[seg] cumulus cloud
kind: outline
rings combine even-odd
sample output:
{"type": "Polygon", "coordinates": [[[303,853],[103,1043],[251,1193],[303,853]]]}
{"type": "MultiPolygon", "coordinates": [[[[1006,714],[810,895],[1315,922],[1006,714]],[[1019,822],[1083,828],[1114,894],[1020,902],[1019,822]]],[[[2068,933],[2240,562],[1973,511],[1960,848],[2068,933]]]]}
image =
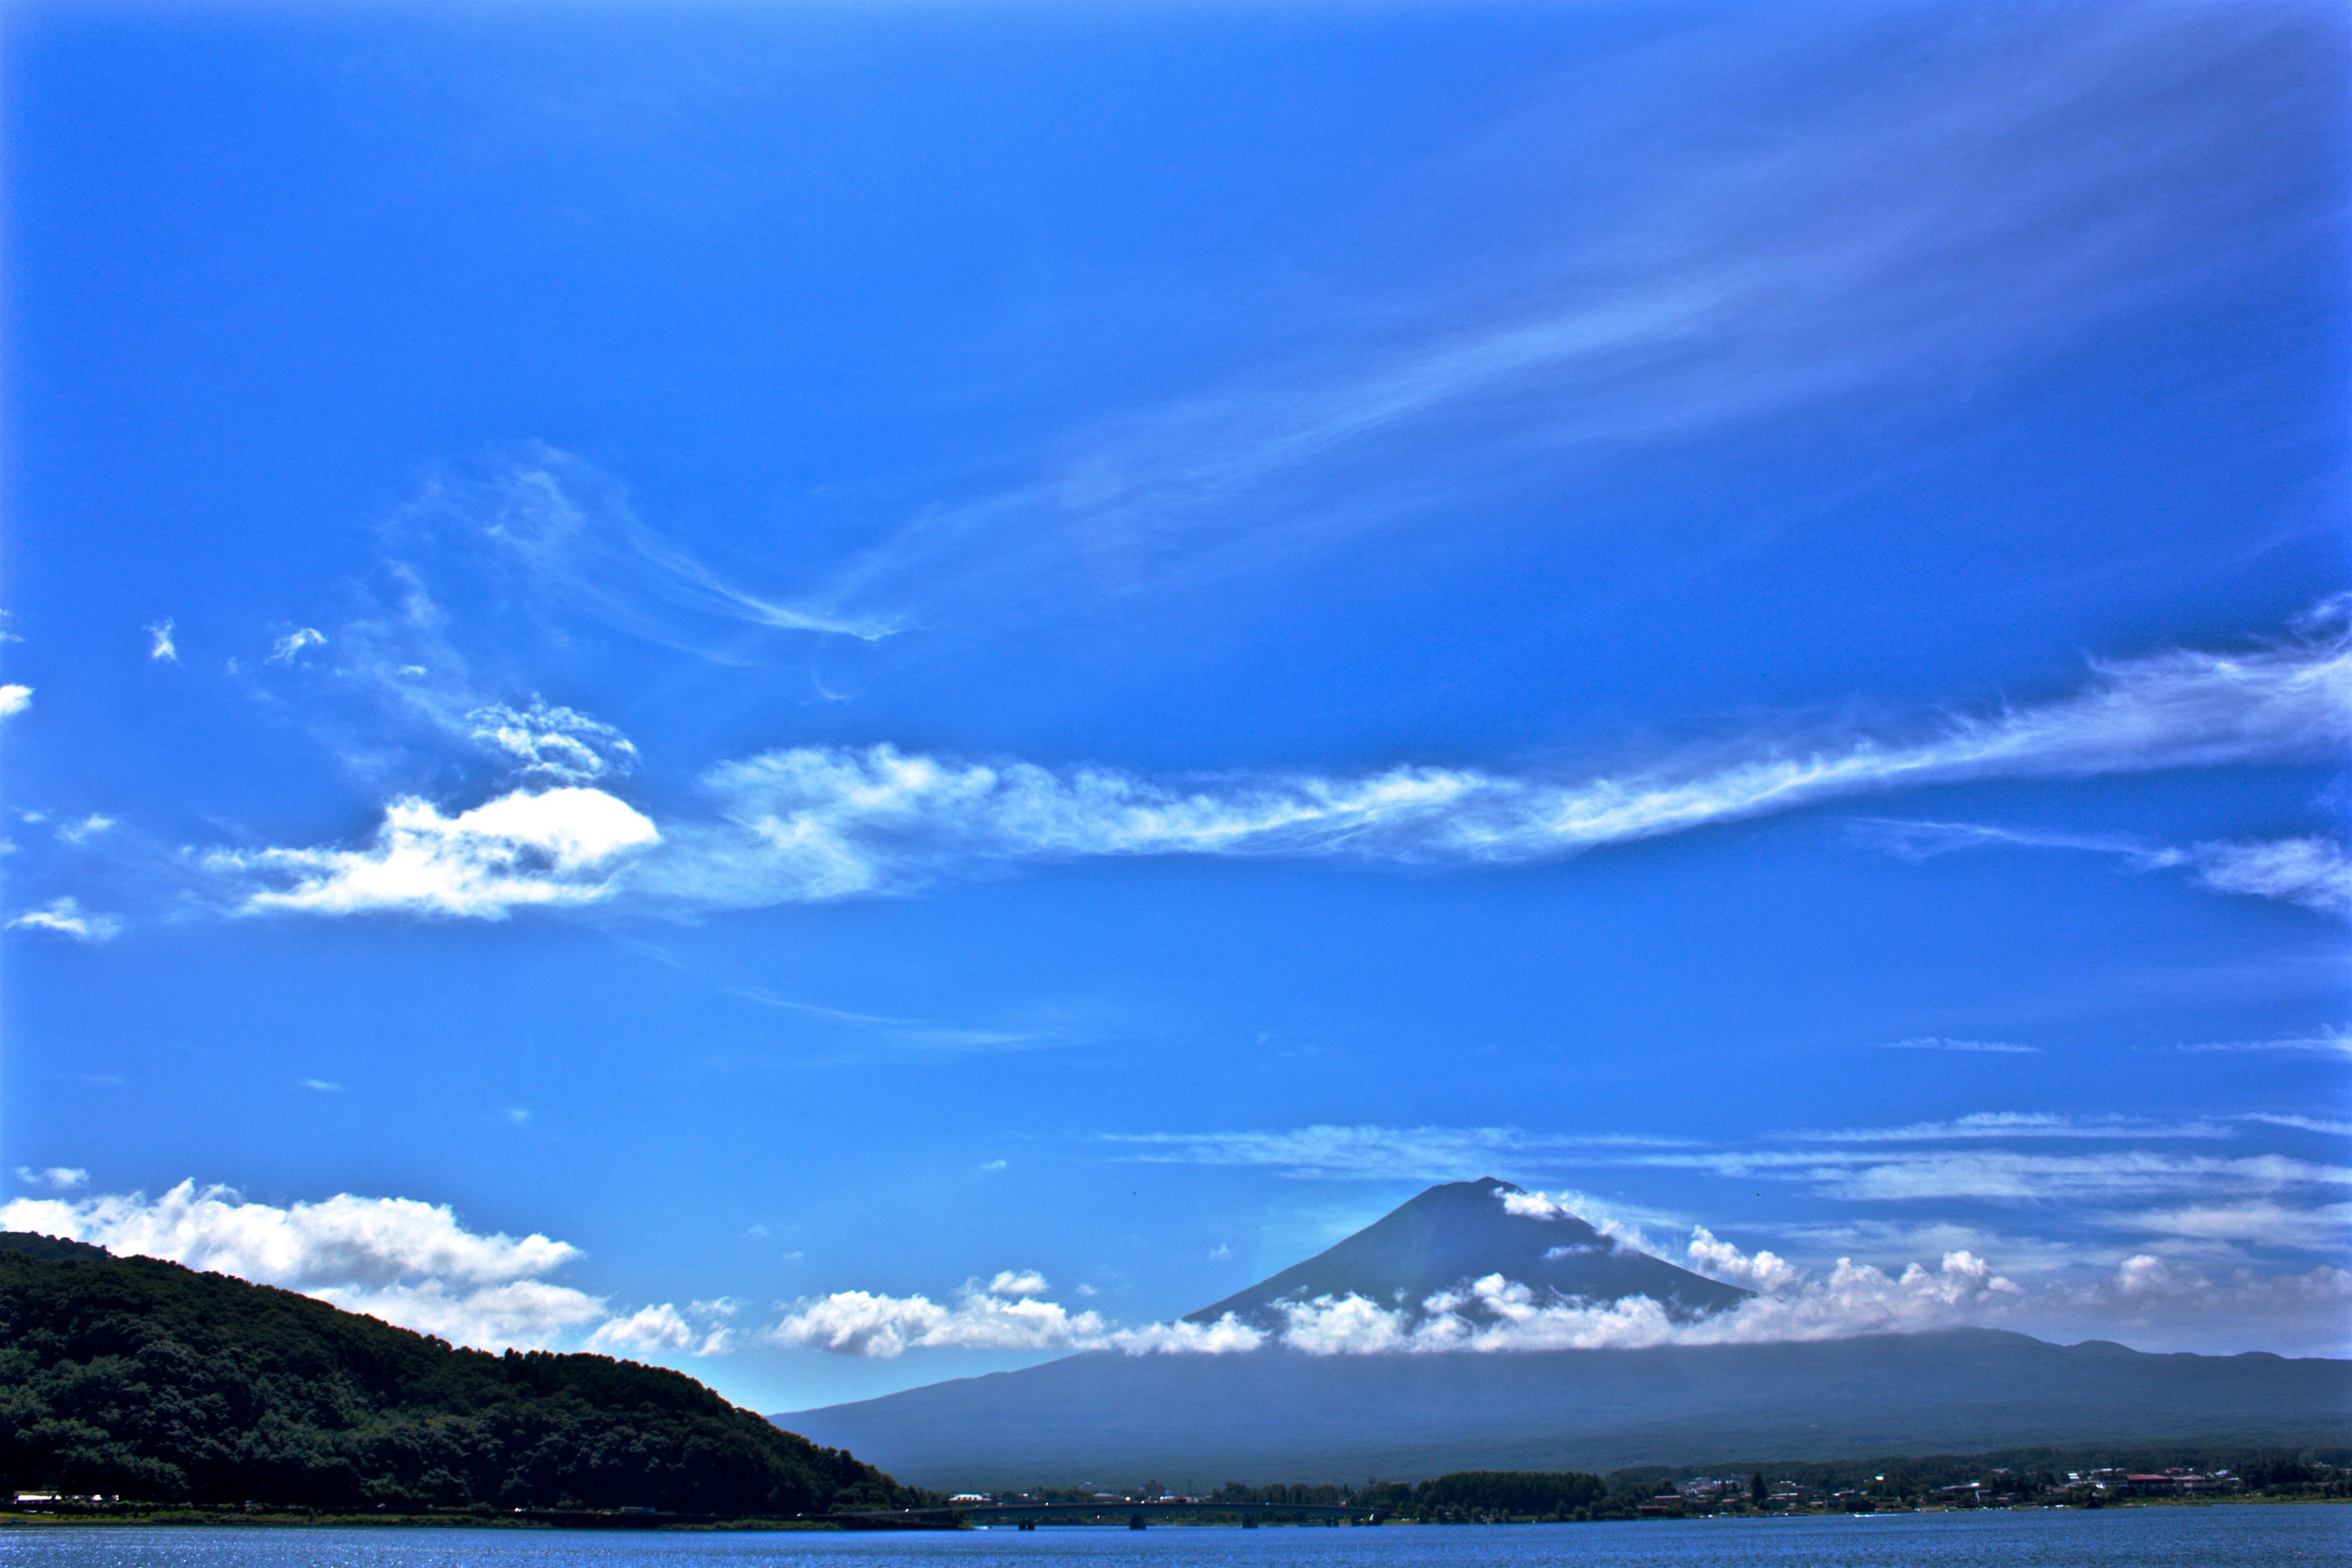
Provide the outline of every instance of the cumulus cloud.
{"type": "Polygon", "coordinates": [[[57,837],[66,842],[78,845],[106,832],[115,826],[114,819],[100,814],[92,813],[68,824],[61,825],[56,831],[57,837]]]}
{"type": "Polygon", "coordinates": [[[122,928],[121,922],[110,915],[84,911],[75,898],[59,897],[45,906],[22,913],[7,921],[7,928],[46,931],[86,942],[103,942],[117,936],[122,928]]]}
{"type": "Polygon", "coordinates": [[[1103,1343],[1109,1331],[1098,1313],[1072,1311],[1042,1297],[1045,1282],[1033,1271],[1005,1271],[985,1286],[971,1280],[944,1304],[922,1295],[899,1297],[853,1289],[799,1301],[767,1334],[777,1342],[876,1358],[896,1358],[910,1347],[1012,1350],[1058,1349],[1103,1343]]]}
{"type": "Polygon", "coordinates": [[[1030,1270],[1003,1270],[992,1277],[985,1289],[990,1295],[1009,1299],[1017,1299],[1042,1296],[1049,1289],[1048,1282],[1039,1271],[1030,1270]]]}
{"type": "Polygon", "coordinates": [[[15,1172],[17,1179],[26,1185],[42,1186],[59,1191],[74,1189],[87,1184],[89,1173],[82,1168],[55,1166],[38,1170],[19,1165],[15,1172]]]}
{"type": "Polygon", "coordinates": [[[251,884],[242,905],[249,912],[291,910],[340,915],[387,910],[499,920],[518,907],[582,905],[610,897],[618,864],[660,841],[653,821],[608,793],[569,785],[532,794],[519,790],[449,818],[421,798],[403,798],[391,805],[373,843],[362,849],[271,849],[215,852],[205,858],[206,868],[251,884]]]}
{"type": "Polygon", "coordinates": [[[19,684],[0,685],[0,720],[21,713],[29,707],[33,693],[31,687],[19,684]]]}
{"type": "Polygon", "coordinates": [[[417,1274],[467,1284],[498,1284],[543,1275],[577,1258],[577,1248],[542,1236],[478,1235],[462,1228],[449,1207],[406,1199],[340,1195],[317,1203],[297,1203],[283,1208],[246,1200],[226,1186],[198,1187],[190,1179],[151,1200],[142,1194],[103,1195],[78,1201],[19,1200],[0,1212],[7,1228],[37,1230],[92,1243],[116,1252],[152,1257],[299,1290],[322,1285],[386,1286],[417,1274]]]}
{"type": "Polygon", "coordinates": [[[150,659],[176,662],[179,657],[174,639],[174,622],[172,617],[166,616],[143,627],[151,638],[150,659]]]}
{"type": "MultiPolygon", "coordinates": [[[[468,1231],[446,1205],[348,1194],[278,1206],[248,1200],[226,1186],[199,1187],[190,1179],[152,1198],[140,1193],[73,1199],[20,1198],[0,1206],[0,1227],[86,1241],[117,1254],[154,1258],[286,1289],[458,1343],[488,1350],[561,1347],[585,1331],[589,1348],[649,1353],[668,1348],[703,1354],[725,1345],[709,1331],[693,1342],[663,1338],[675,1310],[666,1306],[608,1318],[605,1300],[545,1278],[579,1259],[578,1248],[538,1233],[521,1237],[468,1231]]],[[[56,1188],[79,1184],[83,1173],[53,1169],[44,1183],[56,1188]]]]}
{"type": "Polygon", "coordinates": [[[1173,1321],[1121,1329],[1093,1310],[1074,1310],[1045,1299],[1049,1283],[1035,1270],[1003,1270],[984,1284],[970,1280],[943,1303],[921,1294],[901,1297],[853,1289],[798,1300],[761,1336],[772,1342],[820,1349],[836,1354],[890,1360],[911,1349],[974,1349],[1035,1352],[1115,1349],[1130,1355],[1231,1352],[1255,1349],[1267,1336],[1228,1313],[1214,1322],[1173,1321]]]}
{"type": "Polygon", "coordinates": [[[733,1314],[734,1303],[725,1301],[695,1303],[684,1313],[671,1302],[650,1306],[626,1316],[616,1316],[603,1322],[583,1341],[583,1350],[623,1356],[643,1356],[670,1352],[706,1356],[725,1353],[733,1347],[733,1329],[722,1320],[733,1314]]]}
{"type": "Polygon", "coordinates": [[[895,1357],[912,1348],[978,1348],[1028,1351],[1117,1350],[1129,1353],[1226,1354],[1277,1345],[1308,1355],[1472,1353],[1830,1339],[1865,1333],[1945,1326],[1968,1320],[1976,1310],[2023,1293],[1966,1250],[1948,1254],[1937,1269],[1914,1265],[1895,1274],[1843,1258],[1832,1273],[1818,1279],[1768,1253],[1750,1256],[1699,1229],[1690,1248],[1694,1262],[1764,1292],[1735,1308],[1694,1319],[1643,1296],[1602,1302],[1563,1297],[1492,1274],[1408,1305],[1384,1304],[1353,1293],[1284,1302],[1282,1327],[1267,1333],[1227,1315],[1212,1324],[1180,1321],[1123,1329],[1039,1300],[1013,1300],[969,1283],[950,1304],[853,1290],[800,1303],[767,1334],[775,1342],[865,1356],[895,1357]]]}
{"type": "Polygon", "coordinates": [[[1645,1296],[1601,1302],[1559,1298],[1494,1274],[1431,1297],[1415,1311],[1351,1295],[1288,1302],[1281,1344],[1318,1355],[1480,1352],[1814,1341],[1965,1325],[2008,1325],[2042,1332],[2117,1334],[2161,1343],[2228,1332],[2240,1341],[2292,1338],[2325,1345],[2341,1344],[2343,1315],[2352,1305],[2352,1271],[2326,1266],[2300,1273],[2262,1274],[2244,1267],[2212,1275],[2178,1258],[2137,1252],[2092,1277],[2021,1285],[1968,1249],[1948,1250],[1936,1267],[1916,1262],[1894,1270],[1842,1258],[1825,1272],[1809,1272],[1766,1250],[1750,1254],[1699,1226],[1685,1251],[1691,1267],[1758,1292],[1738,1306],[1696,1318],[1675,1315],[1645,1296]]]}
{"type": "Polygon", "coordinates": [[[1653,1250],[1639,1224],[1589,1194],[1568,1190],[1553,1192],[1531,1191],[1505,1192],[1498,1194],[1507,1212],[1515,1215],[1549,1219],[1565,1217],[1580,1220],[1615,1242],[1640,1251],[1653,1250]]]}

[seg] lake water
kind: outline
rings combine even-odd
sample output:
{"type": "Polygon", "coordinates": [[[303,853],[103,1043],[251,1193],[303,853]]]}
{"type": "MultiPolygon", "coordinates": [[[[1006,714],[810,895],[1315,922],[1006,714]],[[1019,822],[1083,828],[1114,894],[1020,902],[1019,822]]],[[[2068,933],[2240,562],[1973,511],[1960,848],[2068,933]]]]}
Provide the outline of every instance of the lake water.
{"type": "Polygon", "coordinates": [[[2352,1506],[2294,1505],[1666,1521],[1565,1525],[1264,1529],[1199,1528],[1002,1530],[950,1533],[621,1533],[423,1528],[118,1527],[43,1526],[0,1528],[0,1561],[14,1568],[1546,1568],[1589,1565],[1612,1568],[2269,1568],[2279,1563],[2352,1563],[2352,1506]]]}

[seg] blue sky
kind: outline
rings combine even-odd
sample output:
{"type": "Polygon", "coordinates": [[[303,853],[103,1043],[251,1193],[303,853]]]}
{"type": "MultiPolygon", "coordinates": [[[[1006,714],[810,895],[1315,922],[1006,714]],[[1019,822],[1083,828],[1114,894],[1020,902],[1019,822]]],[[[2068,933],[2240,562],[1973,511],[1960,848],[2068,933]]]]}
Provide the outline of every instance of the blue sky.
{"type": "Polygon", "coordinates": [[[1326,1245],[1433,1180],[1499,1174],[1732,1279],[1801,1270],[1815,1328],[1978,1321],[2164,1348],[2345,1350],[2352,1311],[2344,762],[2352,727],[2346,549],[2346,26],[2318,5],[1724,6],[14,8],[8,36],[5,1008],[0,1142],[19,1222],[289,1283],[480,1343],[592,1344],[669,1361],[767,1410],[824,1403],[1139,1333],[1326,1245]]]}

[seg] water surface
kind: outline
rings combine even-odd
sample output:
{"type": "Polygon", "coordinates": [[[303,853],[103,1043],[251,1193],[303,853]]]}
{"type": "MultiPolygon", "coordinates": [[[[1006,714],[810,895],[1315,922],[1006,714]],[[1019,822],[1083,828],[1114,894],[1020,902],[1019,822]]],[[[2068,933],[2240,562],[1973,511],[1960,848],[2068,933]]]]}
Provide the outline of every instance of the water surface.
{"type": "Polygon", "coordinates": [[[2352,1507],[2299,1505],[1633,1522],[1578,1525],[1241,1529],[1206,1528],[996,1530],[953,1533],[633,1533],[422,1528],[26,1526],[0,1529],[0,1560],[13,1568],[1551,1568],[1554,1564],[1738,1568],[2264,1568],[2282,1563],[2352,1563],[2352,1507]]]}

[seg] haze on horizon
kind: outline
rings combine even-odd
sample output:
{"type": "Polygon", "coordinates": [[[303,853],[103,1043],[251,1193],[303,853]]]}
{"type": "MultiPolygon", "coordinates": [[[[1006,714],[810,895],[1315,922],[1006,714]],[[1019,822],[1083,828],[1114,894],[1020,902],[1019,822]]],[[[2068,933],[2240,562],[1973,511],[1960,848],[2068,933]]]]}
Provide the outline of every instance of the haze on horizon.
{"type": "MultiPolygon", "coordinates": [[[[8,154],[0,1219],[285,1285],[467,1343],[600,1349],[680,1367],[755,1409],[803,1408],[1091,1347],[1220,1354],[1183,1317],[1322,1249],[1434,1183],[1504,1178],[1524,1205],[1761,1294],[1758,1335],[1980,1323],[2149,1348],[2352,1354],[2352,874],[2343,827],[2352,721],[2352,574],[2346,560],[2347,22],[2323,5],[1312,6],[92,7],[29,0],[2,16],[8,154]]],[[[1329,1353],[1441,1352],[1317,1320],[1329,1353]]],[[[1693,1331],[1591,1321],[1591,1343],[1693,1331]]]]}

